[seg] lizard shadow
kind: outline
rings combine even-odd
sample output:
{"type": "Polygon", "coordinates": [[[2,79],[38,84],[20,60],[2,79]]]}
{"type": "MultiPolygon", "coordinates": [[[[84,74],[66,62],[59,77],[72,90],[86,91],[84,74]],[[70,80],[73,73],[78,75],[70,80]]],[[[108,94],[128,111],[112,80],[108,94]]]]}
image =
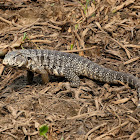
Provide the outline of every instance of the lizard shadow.
{"type": "MultiPolygon", "coordinates": [[[[1,91],[0,98],[5,98],[10,95],[13,91],[16,92],[18,92],[20,94],[24,93],[24,89],[27,88],[31,88],[31,89],[37,86],[41,86],[40,85],[44,86],[44,84],[42,84],[42,80],[40,75],[39,74],[35,74],[33,80],[31,84],[28,84],[27,81],[27,76],[25,72],[20,76],[19,76],[13,80],[11,78],[1,91]],[[23,92],[22,90],[23,88],[23,92]]],[[[58,82],[58,83],[60,82],[64,82],[66,81],[64,77],[59,77],[51,75],[50,77],[49,75],[49,83],[58,82]]],[[[46,86],[50,86],[49,84],[46,86]]]]}

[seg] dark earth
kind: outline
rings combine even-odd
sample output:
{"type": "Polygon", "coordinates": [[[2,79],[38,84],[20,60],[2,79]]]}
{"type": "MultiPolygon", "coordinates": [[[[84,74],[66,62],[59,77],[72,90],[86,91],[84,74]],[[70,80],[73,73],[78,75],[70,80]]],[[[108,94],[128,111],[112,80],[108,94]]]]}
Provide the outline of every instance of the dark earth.
{"type": "Polygon", "coordinates": [[[39,134],[39,129],[42,125],[46,125],[50,128],[47,134],[48,140],[129,140],[140,140],[140,111],[137,111],[138,97],[138,93],[134,88],[124,84],[114,85],[91,80],[85,77],[80,77],[81,81],[79,88],[71,88],[67,80],[63,78],[54,76],[50,76],[50,81],[47,85],[43,85],[41,80],[40,75],[35,74],[34,80],[32,84],[28,85],[26,81],[26,71],[22,70],[5,67],[1,64],[6,52],[16,49],[49,49],[63,51],[76,54],[88,58],[93,61],[108,68],[118,71],[130,73],[140,78],[140,4],[139,0],[53,0],[1,0],[0,3],[0,140],[45,140],[45,137],[39,134]]]}

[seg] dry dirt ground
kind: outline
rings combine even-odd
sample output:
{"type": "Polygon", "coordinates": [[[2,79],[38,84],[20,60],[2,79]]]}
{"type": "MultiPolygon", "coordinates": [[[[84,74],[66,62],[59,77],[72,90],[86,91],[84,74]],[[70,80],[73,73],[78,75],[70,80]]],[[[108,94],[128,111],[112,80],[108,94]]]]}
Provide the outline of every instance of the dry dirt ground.
{"type": "Polygon", "coordinates": [[[140,113],[134,112],[138,103],[138,96],[136,90],[126,85],[112,85],[91,80],[85,77],[81,77],[81,86],[78,88],[70,88],[66,79],[59,77],[51,76],[48,85],[42,85],[40,75],[36,74],[32,85],[26,85],[26,71],[4,67],[2,64],[3,57],[8,50],[19,49],[23,48],[48,49],[59,50],[77,54],[81,56],[87,57],[91,60],[99,64],[117,71],[121,71],[132,74],[140,78],[140,4],[139,0],[29,0],[1,0],[0,3],[0,64],[0,140],[42,140],[46,138],[40,136],[38,131],[41,125],[45,124],[49,126],[49,131],[47,134],[49,140],[82,140],[86,139],[91,140],[140,140],[140,113]]]}

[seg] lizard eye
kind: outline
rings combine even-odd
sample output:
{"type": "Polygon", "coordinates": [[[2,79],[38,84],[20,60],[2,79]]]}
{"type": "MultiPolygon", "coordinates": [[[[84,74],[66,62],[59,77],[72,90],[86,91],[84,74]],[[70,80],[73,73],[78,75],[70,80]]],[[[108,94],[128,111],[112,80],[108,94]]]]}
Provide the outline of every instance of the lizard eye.
{"type": "Polygon", "coordinates": [[[31,60],[31,57],[27,57],[28,60],[31,60]]]}

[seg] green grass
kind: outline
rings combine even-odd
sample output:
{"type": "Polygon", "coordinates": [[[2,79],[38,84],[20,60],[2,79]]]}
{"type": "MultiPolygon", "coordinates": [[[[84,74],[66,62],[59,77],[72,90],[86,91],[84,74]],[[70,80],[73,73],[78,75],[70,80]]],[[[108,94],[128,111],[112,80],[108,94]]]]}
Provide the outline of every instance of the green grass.
{"type": "Polygon", "coordinates": [[[40,135],[45,137],[46,139],[47,140],[48,140],[46,133],[48,132],[49,128],[47,125],[42,125],[41,127],[40,125],[39,132],[40,135]]]}

